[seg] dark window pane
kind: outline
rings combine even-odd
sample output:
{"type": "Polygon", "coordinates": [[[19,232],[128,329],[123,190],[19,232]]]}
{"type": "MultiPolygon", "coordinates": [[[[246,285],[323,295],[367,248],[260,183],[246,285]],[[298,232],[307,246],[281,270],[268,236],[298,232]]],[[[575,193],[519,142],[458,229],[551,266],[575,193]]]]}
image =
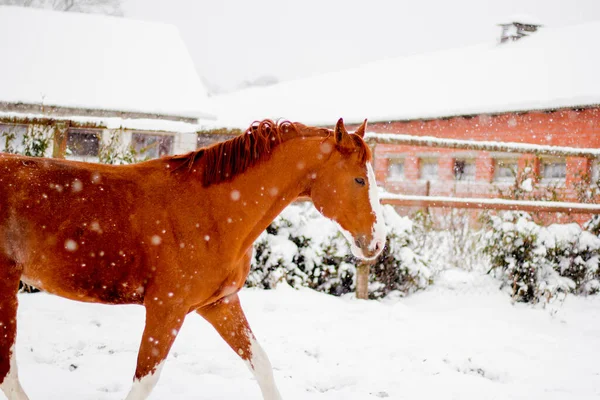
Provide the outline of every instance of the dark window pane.
{"type": "Polygon", "coordinates": [[[475,179],[475,166],[474,162],[466,160],[454,160],[454,176],[456,180],[463,181],[471,181],[475,179]]]}
{"type": "Polygon", "coordinates": [[[165,135],[154,135],[138,133],[134,133],[132,136],[132,142],[135,149],[142,158],[157,158],[166,155],[172,154],[173,142],[173,136],[165,135]]]}
{"type": "Polygon", "coordinates": [[[69,130],[67,141],[67,147],[69,155],[79,157],[97,157],[99,153],[100,139],[99,133],[93,131],[75,130],[69,130]]]}

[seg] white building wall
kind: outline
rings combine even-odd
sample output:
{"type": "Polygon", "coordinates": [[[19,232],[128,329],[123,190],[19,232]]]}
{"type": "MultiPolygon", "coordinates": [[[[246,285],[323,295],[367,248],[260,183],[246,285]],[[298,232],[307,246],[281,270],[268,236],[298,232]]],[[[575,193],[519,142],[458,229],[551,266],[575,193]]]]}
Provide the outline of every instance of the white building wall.
{"type": "Polygon", "coordinates": [[[176,133],[174,141],[174,148],[173,150],[174,154],[183,154],[192,151],[196,150],[197,146],[197,134],[194,132],[187,133],[176,133]]]}

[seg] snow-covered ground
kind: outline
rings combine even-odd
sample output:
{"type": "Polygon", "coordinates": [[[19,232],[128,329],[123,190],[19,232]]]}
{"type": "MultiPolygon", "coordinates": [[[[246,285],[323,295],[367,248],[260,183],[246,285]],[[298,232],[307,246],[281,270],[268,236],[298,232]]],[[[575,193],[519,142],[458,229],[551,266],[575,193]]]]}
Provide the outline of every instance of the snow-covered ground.
{"type": "MultiPolygon", "coordinates": [[[[275,376],[285,399],[336,399],[359,400],[383,398],[398,399],[596,399],[600,397],[600,297],[577,298],[571,295],[560,308],[542,309],[520,304],[513,305],[506,294],[498,290],[498,282],[480,273],[449,270],[441,274],[430,289],[405,298],[378,302],[328,296],[306,289],[298,291],[285,286],[273,291],[242,290],[241,297],[254,331],[269,354],[275,369],[275,376]]],[[[108,306],[79,303],[44,294],[20,296],[18,352],[21,379],[32,400],[122,400],[129,389],[144,318],[143,308],[135,306],[108,306]]],[[[205,321],[190,314],[172,350],[152,399],[261,399],[259,388],[245,366],[205,321]]]]}

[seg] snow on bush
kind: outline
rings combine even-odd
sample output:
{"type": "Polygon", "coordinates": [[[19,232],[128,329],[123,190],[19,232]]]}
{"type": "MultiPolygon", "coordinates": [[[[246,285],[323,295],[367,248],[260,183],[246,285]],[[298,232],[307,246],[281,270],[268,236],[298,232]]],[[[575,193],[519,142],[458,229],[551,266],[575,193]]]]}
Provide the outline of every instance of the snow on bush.
{"type": "Polygon", "coordinates": [[[594,215],[591,220],[590,220],[584,224],[584,229],[589,232],[596,236],[600,236],[600,215],[594,215]]]}
{"type": "Polygon", "coordinates": [[[285,281],[293,287],[305,286],[320,291],[336,295],[340,295],[354,290],[354,279],[355,271],[345,239],[340,235],[337,228],[333,222],[321,216],[311,204],[303,204],[289,206],[275,219],[257,240],[254,245],[255,251],[250,272],[246,282],[246,286],[267,289],[273,288],[281,281],[285,281]]]}
{"type": "Polygon", "coordinates": [[[415,252],[416,244],[413,232],[413,223],[409,218],[399,216],[391,205],[387,205],[383,207],[384,217],[388,231],[385,249],[371,269],[369,289],[371,297],[380,298],[392,293],[405,295],[426,287],[432,283],[432,274],[424,258],[415,252]]]}
{"type": "Polygon", "coordinates": [[[600,238],[589,232],[581,229],[579,225],[573,223],[564,225],[554,224],[540,230],[540,241],[547,251],[547,259],[559,274],[572,280],[574,284],[573,292],[577,294],[590,294],[597,293],[600,288],[598,277],[598,268],[600,252],[600,238]]]}
{"type": "MultiPolygon", "coordinates": [[[[355,291],[356,259],[352,257],[347,242],[333,222],[321,216],[310,203],[289,206],[280,215],[255,242],[255,251],[249,276],[246,282],[247,286],[268,289],[273,288],[283,280],[293,287],[307,287],[336,296],[355,291]]],[[[422,256],[414,252],[414,240],[412,236],[412,224],[409,219],[398,216],[391,206],[385,206],[384,213],[389,232],[386,249],[372,268],[369,287],[371,298],[380,298],[391,293],[407,294],[427,286],[431,281],[431,274],[422,256]]]]}
{"type": "Polygon", "coordinates": [[[588,228],[593,231],[583,230],[576,224],[554,224],[544,228],[535,224],[527,213],[517,212],[507,212],[502,217],[496,216],[490,217],[490,229],[485,235],[485,243],[484,252],[490,256],[491,268],[511,289],[512,295],[517,301],[530,302],[549,301],[560,294],[572,293],[579,294],[593,294],[598,292],[600,288],[598,271],[600,260],[600,239],[594,232],[595,224],[587,223],[588,228]]]}

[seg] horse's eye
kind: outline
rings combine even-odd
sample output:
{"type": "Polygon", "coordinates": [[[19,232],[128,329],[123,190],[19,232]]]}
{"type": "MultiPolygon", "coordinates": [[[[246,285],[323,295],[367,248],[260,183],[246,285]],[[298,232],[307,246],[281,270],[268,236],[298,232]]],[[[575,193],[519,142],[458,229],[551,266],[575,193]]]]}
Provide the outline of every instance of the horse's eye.
{"type": "Polygon", "coordinates": [[[355,178],[355,182],[360,185],[363,186],[365,185],[365,180],[362,178],[355,178]]]}

